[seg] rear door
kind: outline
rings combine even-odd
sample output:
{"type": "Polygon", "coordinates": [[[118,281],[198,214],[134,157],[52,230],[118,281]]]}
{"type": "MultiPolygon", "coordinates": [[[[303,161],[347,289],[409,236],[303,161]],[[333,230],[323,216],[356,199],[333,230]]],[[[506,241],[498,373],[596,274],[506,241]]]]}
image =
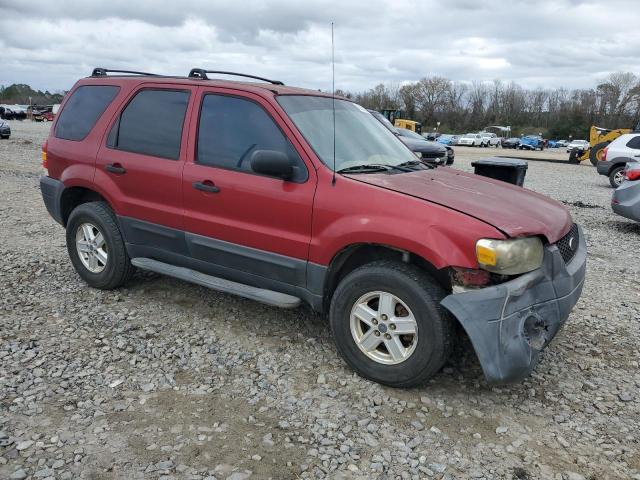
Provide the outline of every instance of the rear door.
{"type": "Polygon", "coordinates": [[[186,238],[191,255],[196,259],[218,267],[228,277],[259,285],[265,278],[284,285],[304,286],[311,231],[312,204],[316,185],[315,171],[300,145],[293,145],[289,129],[273,106],[260,96],[238,91],[203,87],[199,94],[199,112],[194,112],[192,139],[189,158],[185,165],[183,181],[186,238]],[[291,160],[295,173],[291,181],[255,174],[251,168],[251,157],[257,150],[275,150],[286,154],[291,160]]]}
{"type": "Polygon", "coordinates": [[[183,223],[181,181],[187,142],[188,115],[192,91],[190,86],[154,84],[140,85],[133,91],[113,121],[105,143],[100,149],[96,164],[95,183],[108,186],[113,198],[113,202],[129,243],[140,244],[167,249],[177,248],[183,241],[182,235],[183,223]],[[177,229],[172,232],[166,228],[177,229]]]}

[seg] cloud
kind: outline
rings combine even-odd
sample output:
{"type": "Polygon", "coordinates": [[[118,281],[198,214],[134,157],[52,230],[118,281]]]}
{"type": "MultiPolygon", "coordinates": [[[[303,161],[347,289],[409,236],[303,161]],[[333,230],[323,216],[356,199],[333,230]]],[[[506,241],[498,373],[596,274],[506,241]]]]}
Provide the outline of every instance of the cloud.
{"type": "Polygon", "coordinates": [[[0,84],[27,83],[37,88],[53,90],[68,89],[77,78],[88,75],[94,66],[154,71],[169,74],[185,74],[195,66],[250,73],[282,80],[288,84],[326,90],[330,88],[330,22],[336,22],[336,85],[341,89],[355,91],[370,88],[379,82],[410,82],[429,75],[439,75],[461,81],[488,81],[498,78],[531,87],[591,87],[610,72],[624,70],[640,74],[640,31],[637,27],[637,17],[628,13],[637,9],[635,0],[610,0],[605,8],[598,0],[544,0],[538,1],[512,0],[507,4],[497,0],[366,0],[331,2],[316,0],[248,0],[240,1],[196,0],[177,2],[173,0],[115,0],[105,1],[35,0],[27,2],[0,0],[0,84]]]}

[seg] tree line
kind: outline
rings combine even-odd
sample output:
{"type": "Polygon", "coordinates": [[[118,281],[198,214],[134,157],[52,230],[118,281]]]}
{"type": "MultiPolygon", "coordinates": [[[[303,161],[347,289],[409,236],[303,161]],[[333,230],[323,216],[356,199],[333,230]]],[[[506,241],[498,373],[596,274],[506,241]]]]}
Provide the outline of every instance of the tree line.
{"type": "Polygon", "coordinates": [[[36,105],[49,105],[62,103],[61,102],[64,96],[64,93],[51,93],[48,91],[33,90],[29,85],[23,84],[13,84],[6,87],[0,85],[0,104],[19,104],[28,105],[31,98],[31,104],[36,105]]]}
{"type": "Polygon", "coordinates": [[[372,110],[401,109],[404,117],[419,121],[423,124],[423,131],[430,131],[440,122],[439,131],[461,133],[480,130],[489,125],[511,125],[513,135],[542,133],[547,138],[587,138],[591,124],[606,128],[633,128],[640,119],[640,78],[632,73],[619,72],[614,73],[592,88],[585,89],[547,88],[526,89],[513,82],[507,83],[497,80],[490,82],[460,82],[437,76],[425,77],[416,82],[404,84],[380,84],[365,92],[336,92],[372,110]]]}

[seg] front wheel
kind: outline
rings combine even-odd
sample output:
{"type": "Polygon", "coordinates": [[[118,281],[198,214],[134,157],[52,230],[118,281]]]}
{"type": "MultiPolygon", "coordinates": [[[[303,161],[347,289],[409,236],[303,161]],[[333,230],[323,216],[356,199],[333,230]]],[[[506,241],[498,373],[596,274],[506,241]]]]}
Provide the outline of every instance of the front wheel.
{"type": "Polygon", "coordinates": [[[617,166],[610,171],[609,178],[610,184],[613,188],[617,188],[621,185],[625,178],[624,174],[624,170],[625,166],[621,165],[622,166],[617,166]]]}
{"type": "Polygon", "coordinates": [[[394,261],[379,261],[358,268],[345,277],[338,286],[332,298],[330,310],[330,322],[337,348],[344,359],[358,374],[373,381],[395,387],[410,387],[422,384],[437,373],[448,358],[453,342],[453,323],[447,312],[439,305],[446,293],[431,277],[417,267],[394,261]]]}
{"type": "Polygon", "coordinates": [[[103,202],[89,202],[76,207],[72,212],[67,222],[66,235],[67,249],[71,260],[76,270],[82,279],[92,287],[106,290],[116,288],[124,284],[133,274],[134,268],[126,251],[123,238],[114,214],[107,204],[103,202]]]}

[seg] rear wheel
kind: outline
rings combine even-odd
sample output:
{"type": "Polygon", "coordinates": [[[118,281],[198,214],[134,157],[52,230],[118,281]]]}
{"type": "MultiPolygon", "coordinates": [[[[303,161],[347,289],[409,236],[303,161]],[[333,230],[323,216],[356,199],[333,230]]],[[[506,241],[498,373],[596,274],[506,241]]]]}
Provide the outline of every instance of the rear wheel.
{"type": "Polygon", "coordinates": [[[625,165],[620,165],[622,166],[617,166],[610,171],[609,178],[610,184],[613,188],[617,188],[621,185],[624,180],[624,171],[625,165]]]}
{"type": "Polygon", "coordinates": [[[114,214],[107,204],[103,202],[89,202],[76,207],[72,212],[67,223],[66,234],[67,249],[71,260],[76,270],[82,279],[92,287],[102,289],[114,289],[125,283],[133,275],[134,268],[126,251],[123,239],[114,214]]]}
{"type": "Polygon", "coordinates": [[[448,357],[453,344],[453,322],[439,303],[446,293],[434,280],[421,270],[414,266],[392,261],[379,261],[360,267],[349,274],[341,281],[332,298],[330,310],[330,322],[337,348],[347,363],[358,373],[368,379],[394,387],[411,387],[423,383],[438,372],[448,357]]]}
{"type": "Polygon", "coordinates": [[[589,154],[589,158],[591,162],[594,166],[597,166],[598,161],[602,160],[603,156],[604,150],[609,144],[611,142],[601,142],[590,148],[589,154]]]}

